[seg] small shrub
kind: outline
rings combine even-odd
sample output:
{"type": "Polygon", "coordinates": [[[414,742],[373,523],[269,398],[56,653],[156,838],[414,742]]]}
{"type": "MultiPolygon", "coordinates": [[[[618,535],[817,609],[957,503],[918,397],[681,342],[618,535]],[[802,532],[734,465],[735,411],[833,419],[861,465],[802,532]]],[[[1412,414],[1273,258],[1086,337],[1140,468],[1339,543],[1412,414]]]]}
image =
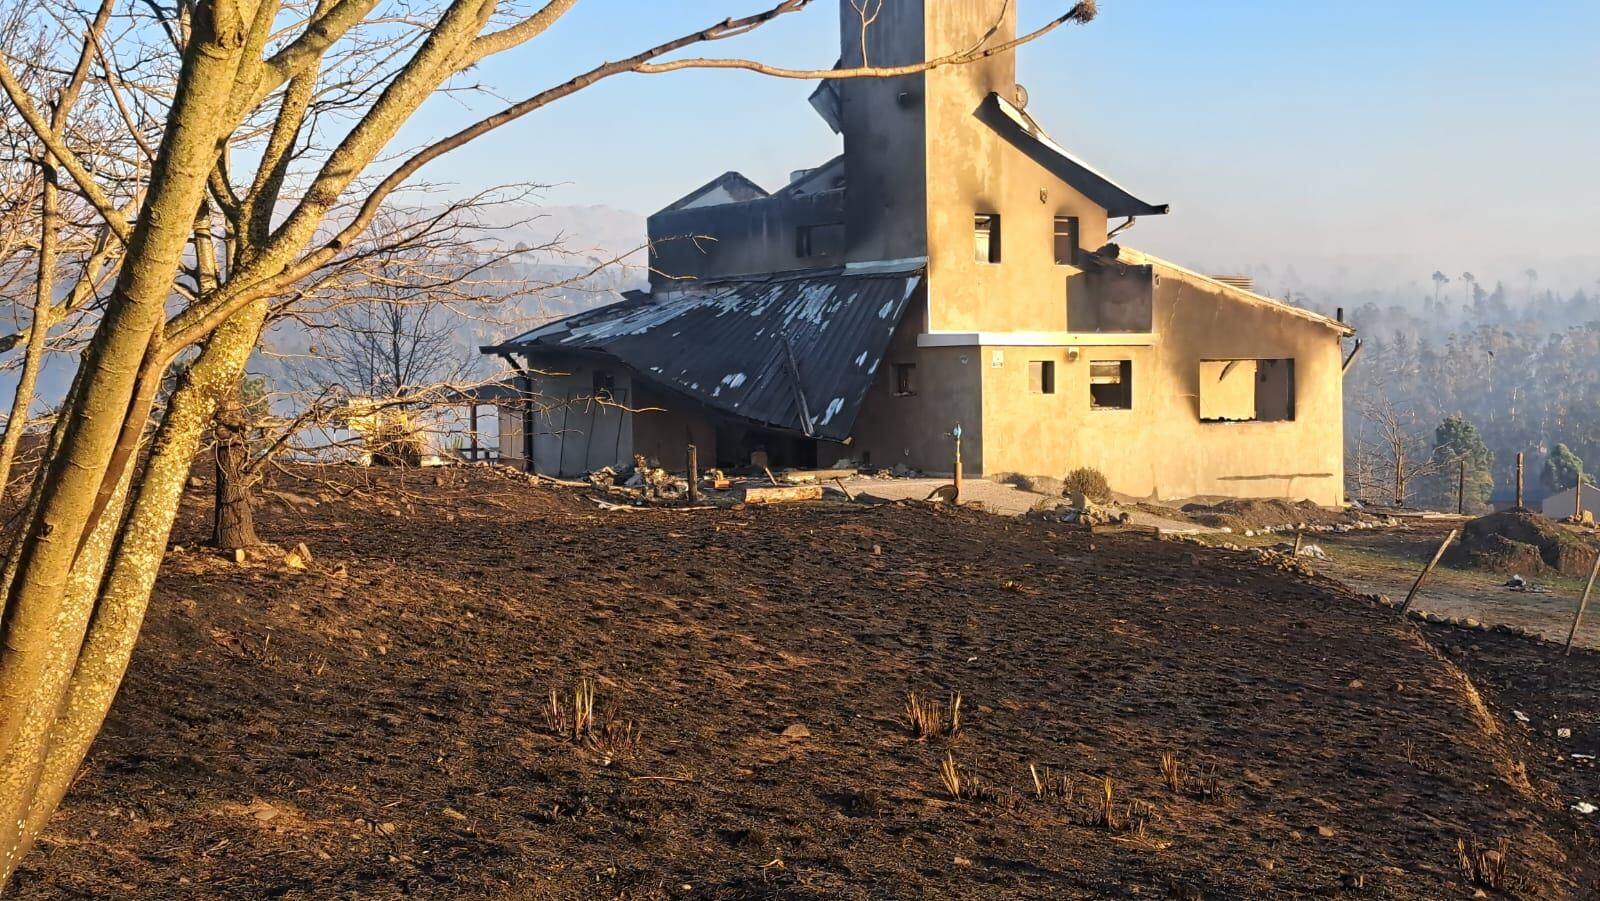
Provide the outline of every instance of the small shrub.
{"type": "Polygon", "coordinates": [[[1108,482],[1103,474],[1097,469],[1085,467],[1070,471],[1062,480],[1062,496],[1069,496],[1080,493],[1095,503],[1109,503],[1112,499],[1112,493],[1108,482]]]}
{"type": "Polygon", "coordinates": [[[1012,473],[998,479],[1004,484],[1010,484],[1024,491],[1049,496],[1062,496],[1064,492],[1064,484],[1062,480],[1046,476],[1034,476],[1012,473]]]}

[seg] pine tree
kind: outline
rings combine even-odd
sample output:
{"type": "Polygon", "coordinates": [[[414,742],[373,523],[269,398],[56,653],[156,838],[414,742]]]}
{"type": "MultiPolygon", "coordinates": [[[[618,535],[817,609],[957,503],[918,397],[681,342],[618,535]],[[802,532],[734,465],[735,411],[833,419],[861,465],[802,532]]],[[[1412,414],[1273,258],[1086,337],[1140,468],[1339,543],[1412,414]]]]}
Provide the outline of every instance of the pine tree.
{"type": "Polygon", "coordinates": [[[1586,482],[1592,483],[1592,477],[1584,473],[1583,460],[1566,445],[1558,443],[1548,457],[1541,476],[1541,482],[1552,494],[1572,489],[1578,484],[1579,477],[1586,482]]]}
{"type": "Polygon", "coordinates": [[[1452,415],[1445,418],[1435,430],[1434,452],[1441,468],[1428,480],[1427,499],[1429,505],[1442,509],[1455,510],[1462,487],[1462,466],[1465,465],[1464,508],[1471,513],[1488,508],[1494,485],[1493,470],[1495,456],[1485,443],[1478,429],[1462,415],[1452,415]]]}

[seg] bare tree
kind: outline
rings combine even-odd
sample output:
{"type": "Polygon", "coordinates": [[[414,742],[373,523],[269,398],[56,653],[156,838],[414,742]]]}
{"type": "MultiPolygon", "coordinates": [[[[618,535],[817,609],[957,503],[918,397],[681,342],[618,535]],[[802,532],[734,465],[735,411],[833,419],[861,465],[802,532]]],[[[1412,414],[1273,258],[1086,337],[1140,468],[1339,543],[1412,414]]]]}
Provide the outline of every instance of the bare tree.
{"type": "MultiPolygon", "coordinates": [[[[419,271],[438,261],[405,260],[402,254],[386,253],[369,275],[365,288],[327,312],[323,340],[318,352],[330,381],[339,383],[352,394],[376,398],[400,397],[431,385],[462,381],[475,362],[470,348],[463,348],[456,339],[461,318],[452,306],[417,281],[429,278],[419,271]]],[[[448,277],[441,274],[434,279],[436,284],[448,277]]]]}
{"type": "Polygon", "coordinates": [[[1350,445],[1348,468],[1353,487],[1359,497],[1372,498],[1386,491],[1394,506],[1404,506],[1417,480],[1440,471],[1444,464],[1425,436],[1416,431],[1415,417],[1399,411],[1383,391],[1378,390],[1356,402],[1363,423],[1350,445]]]}
{"type": "Polygon", "coordinates": [[[49,103],[13,66],[31,64],[22,53],[0,58],[0,89],[80,197],[126,250],[101,310],[6,562],[0,618],[0,885],[7,880],[64,794],[101,724],[131,655],[192,460],[222,398],[234,391],[273,304],[347,256],[390,198],[428,163],[504,125],[616,75],[727,67],[789,78],[868,78],[910,74],[990,57],[1094,13],[1087,0],[1016,40],[995,40],[999,25],[971,48],[910,66],[794,70],[742,59],[667,58],[686,48],[737,37],[809,6],[813,0],[781,0],[762,12],[724,20],[590,70],[515,103],[409,155],[375,180],[364,176],[419,107],[461,72],[540,37],[578,1],[547,0],[526,11],[492,0],[438,0],[381,7],[381,0],[184,0],[171,7],[153,3],[113,7],[120,29],[114,41],[90,30],[58,28],[59,42],[99,61],[106,90],[126,91],[128,131],[149,159],[144,197],[131,223],[120,210],[137,178],[91,165],[46,111],[49,103]],[[200,348],[162,408],[154,404],[165,370],[186,348],[200,348]],[[157,142],[141,132],[146,122],[163,122],[157,142]]]}

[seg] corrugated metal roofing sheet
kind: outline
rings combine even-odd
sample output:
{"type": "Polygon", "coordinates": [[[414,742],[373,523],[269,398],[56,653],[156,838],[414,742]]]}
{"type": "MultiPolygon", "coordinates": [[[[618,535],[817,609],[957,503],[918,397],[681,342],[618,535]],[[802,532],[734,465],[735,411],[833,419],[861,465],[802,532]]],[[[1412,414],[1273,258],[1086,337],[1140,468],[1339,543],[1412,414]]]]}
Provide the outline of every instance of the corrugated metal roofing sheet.
{"type": "Polygon", "coordinates": [[[920,263],[913,268],[815,271],[701,285],[662,299],[633,299],[547,324],[487,351],[526,353],[592,350],[612,356],[643,377],[666,385],[709,406],[758,423],[839,441],[847,437],[892,336],[924,274],[920,263]],[[801,393],[796,391],[795,367],[810,422],[803,421],[801,393]]]}

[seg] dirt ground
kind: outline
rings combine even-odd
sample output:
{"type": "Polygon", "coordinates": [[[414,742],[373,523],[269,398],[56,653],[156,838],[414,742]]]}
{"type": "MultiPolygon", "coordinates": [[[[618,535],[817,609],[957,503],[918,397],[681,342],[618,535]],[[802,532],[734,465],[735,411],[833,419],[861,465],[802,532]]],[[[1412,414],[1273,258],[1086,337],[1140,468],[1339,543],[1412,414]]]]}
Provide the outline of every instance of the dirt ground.
{"type": "MultiPolygon", "coordinates": [[[[1413,603],[1415,608],[1457,618],[1469,617],[1487,623],[1502,623],[1539,632],[1548,639],[1565,642],[1583,586],[1583,581],[1551,572],[1529,578],[1533,591],[1514,591],[1507,588],[1507,573],[1460,567],[1447,562],[1438,568],[1413,603]]],[[[1318,544],[1328,555],[1327,561],[1310,561],[1313,567],[1361,591],[1403,598],[1418,574],[1455,523],[1416,522],[1403,528],[1307,536],[1306,541],[1318,544]]],[[[1600,605],[1596,605],[1574,638],[1577,645],[1600,649],[1600,605]]],[[[1282,535],[1271,537],[1272,542],[1285,541],[1282,535]]],[[[1252,544],[1270,543],[1265,538],[1252,544]]]]}
{"type": "Polygon", "coordinates": [[[1600,741],[1600,661],[1586,650],[1564,664],[1566,700],[1533,705],[1551,664],[1508,639],[1445,653],[1414,627],[1345,589],[1258,566],[1246,554],[912,504],[641,512],[602,511],[573,491],[542,488],[494,471],[395,474],[339,470],[307,482],[279,475],[274,488],[325,503],[273,503],[260,512],[262,534],[287,546],[304,540],[315,557],[306,571],[271,561],[240,566],[197,550],[209,502],[202,484],[186,498],[176,552],[169,556],[126,686],[78,783],[15,885],[15,898],[1294,898],[1595,897],[1594,819],[1566,809],[1579,784],[1545,758],[1600,741]],[[594,679],[609,733],[579,743],[553,733],[541,711],[552,687],[567,697],[582,678],[594,679]],[[953,737],[913,738],[902,714],[908,690],[940,699],[961,692],[961,728],[953,737]],[[946,759],[985,789],[958,801],[940,783],[946,759]],[[1070,796],[1035,798],[1029,764],[1064,777],[1070,796]],[[1164,751],[1183,768],[1177,792],[1163,782],[1164,751]],[[1558,715],[1574,730],[1571,741],[1542,734],[1558,715]],[[1504,841],[1505,878],[1484,866],[1504,841]],[[1101,822],[1108,783],[1115,828],[1101,822]],[[1464,873],[1458,842],[1480,866],[1464,873]],[[1482,697],[1463,673],[1484,674],[1482,697]]]}

